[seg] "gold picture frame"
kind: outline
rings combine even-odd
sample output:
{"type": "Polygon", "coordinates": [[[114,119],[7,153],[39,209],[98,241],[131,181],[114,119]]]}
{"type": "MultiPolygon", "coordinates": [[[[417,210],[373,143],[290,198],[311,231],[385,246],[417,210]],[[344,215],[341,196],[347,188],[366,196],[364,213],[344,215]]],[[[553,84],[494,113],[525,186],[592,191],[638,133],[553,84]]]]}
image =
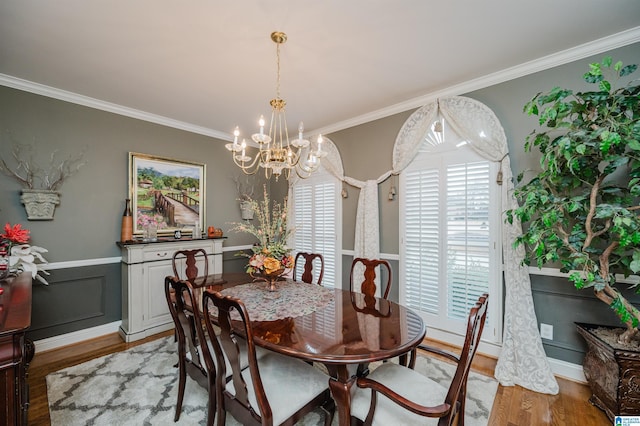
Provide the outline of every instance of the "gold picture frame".
{"type": "Polygon", "coordinates": [[[134,236],[142,235],[144,227],[151,222],[157,224],[157,235],[173,235],[175,230],[180,230],[183,236],[192,234],[195,224],[199,224],[199,230],[205,229],[205,197],[206,165],[199,163],[162,157],[134,152],[129,152],[129,193],[132,201],[133,229],[134,236]]]}

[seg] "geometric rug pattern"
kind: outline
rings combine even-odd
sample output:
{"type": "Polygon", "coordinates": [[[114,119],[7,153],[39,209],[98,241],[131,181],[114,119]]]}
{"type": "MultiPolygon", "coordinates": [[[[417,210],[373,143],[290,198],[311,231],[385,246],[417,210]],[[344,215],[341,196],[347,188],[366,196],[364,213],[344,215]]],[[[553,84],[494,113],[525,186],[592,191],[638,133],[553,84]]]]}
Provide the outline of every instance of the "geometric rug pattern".
{"type": "MultiPolygon", "coordinates": [[[[46,379],[51,421],[52,426],[202,425],[206,424],[207,408],[207,391],[187,376],[186,387],[181,417],[177,423],[173,421],[177,396],[178,376],[176,346],[173,335],[115,353],[49,374],[46,379]]],[[[469,377],[465,419],[468,426],[486,426],[498,385],[495,379],[472,372],[469,377]]],[[[416,370],[445,385],[449,383],[454,369],[453,365],[428,357],[419,356],[416,363],[416,370]]],[[[309,414],[297,424],[304,425],[323,425],[324,415],[320,410],[309,414]]],[[[232,416],[227,415],[227,425],[235,426],[239,424],[232,416]]],[[[337,425],[337,417],[333,423],[337,425]]],[[[376,362],[370,368],[375,368],[376,362]]]]}

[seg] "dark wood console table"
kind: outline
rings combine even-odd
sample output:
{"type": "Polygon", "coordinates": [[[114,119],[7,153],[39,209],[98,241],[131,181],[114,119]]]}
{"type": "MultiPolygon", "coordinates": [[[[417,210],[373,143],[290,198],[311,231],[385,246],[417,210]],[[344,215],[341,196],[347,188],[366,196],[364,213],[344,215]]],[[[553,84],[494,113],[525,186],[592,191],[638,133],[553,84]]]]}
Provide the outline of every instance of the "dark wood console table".
{"type": "Polygon", "coordinates": [[[27,417],[29,402],[29,393],[27,379],[27,373],[28,365],[34,356],[34,347],[32,342],[25,337],[25,332],[29,328],[31,320],[32,292],[32,283],[31,274],[23,273],[18,276],[0,281],[0,399],[2,403],[0,407],[0,425],[27,425],[27,417]]]}

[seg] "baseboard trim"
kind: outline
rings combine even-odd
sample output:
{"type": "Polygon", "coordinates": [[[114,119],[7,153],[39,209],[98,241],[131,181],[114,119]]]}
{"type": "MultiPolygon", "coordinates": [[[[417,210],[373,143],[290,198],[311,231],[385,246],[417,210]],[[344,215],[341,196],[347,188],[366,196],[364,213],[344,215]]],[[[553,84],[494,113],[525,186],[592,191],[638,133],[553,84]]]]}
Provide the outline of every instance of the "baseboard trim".
{"type": "Polygon", "coordinates": [[[565,361],[552,358],[547,358],[549,362],[551,369],[555,376],[581,383],[586,384],[587,382],[583,369],[582,365],[573,364],[565,361]]]}
{"type": "MultiPolygon", "coordinates": [[[[461,348],[464,343],[464,336],[442,330],[436,329],[435,327],[427,326],[427,337],[434,340],[461,348]]],[[[483,340],[482,339],[478,347],[478,352],[486,356],[497,359],[501,350],[501,345],[483,340]]],[[[485,337],[486,333],[484,333],[485,337]]]]}
{"type": "Polygon", "coordinates": [[[110,323],[65,334],[42,339],[34,342],[36,352],[42,352],[81,342],[87,340],[103,336],[108,334],[117,333],[122,322],[120,321],[110,323]]]}
{"type": "MultiPolygon", "coordinates": [[[[553,358],[547,357],[552,373],[557,377],[581,383],[587,383],[583,370],[582,365],[575,364],[553,358]]],[[[427,334],[429,338],[447,344],[457,346],[458,348],[462,347],[464,341],[463,337],[455,334],[443,331],[430,327],[427,334]]],[[[489,342],[481,341],[478,349],[478,353],[488,357],[498,359],[501,349],[501,345],[489,342]]]]}

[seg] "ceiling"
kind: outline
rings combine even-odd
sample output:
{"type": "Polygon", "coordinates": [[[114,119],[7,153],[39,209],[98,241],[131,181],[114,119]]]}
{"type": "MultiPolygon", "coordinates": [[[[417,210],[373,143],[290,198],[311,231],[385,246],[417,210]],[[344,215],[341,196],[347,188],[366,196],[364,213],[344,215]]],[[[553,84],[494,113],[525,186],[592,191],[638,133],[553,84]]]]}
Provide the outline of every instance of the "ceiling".
{"type": "Polygon", "coordinates": [[[269,102],[276,94],[276,46],[270,39],[271,31],[286,31],[289,40],[281,47],[281,95],[287,102],[287,117],[290,131],[303,119],[306,129],[326,133],[421,105],[422,100],[434,94],[476,89],[490,84],[640,40],[640,0],[541,0],[524,2],[509,0],[453,0],[436,2],[424,0],[269,0],[206,1],[130,0],[91,1],[81,0],[1,0],[0,5],[0,84],[96,107],[229,140],[236,124],[245,136],[256,131],[259,114],[269,115],[269,102]]]}

